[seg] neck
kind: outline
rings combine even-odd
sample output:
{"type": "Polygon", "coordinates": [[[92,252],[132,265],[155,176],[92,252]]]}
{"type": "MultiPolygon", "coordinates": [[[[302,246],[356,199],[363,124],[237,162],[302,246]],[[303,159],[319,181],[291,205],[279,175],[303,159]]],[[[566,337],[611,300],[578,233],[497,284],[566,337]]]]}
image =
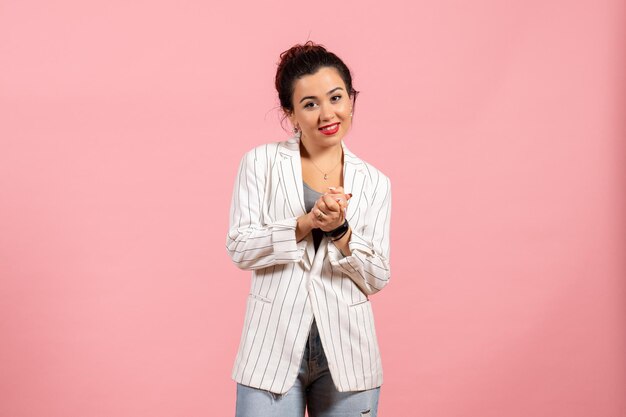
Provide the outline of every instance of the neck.
{"type": "Polygon", "coordinates": [[[341,142],[335,145],[324,147],[316,146],[312,144],[305,138],[300,137],[300,151],[301,157],[316,161],[323,160],[330,160],[335,161],[339,159],[342,155],[343,151],[341,144],[341,142]]]}

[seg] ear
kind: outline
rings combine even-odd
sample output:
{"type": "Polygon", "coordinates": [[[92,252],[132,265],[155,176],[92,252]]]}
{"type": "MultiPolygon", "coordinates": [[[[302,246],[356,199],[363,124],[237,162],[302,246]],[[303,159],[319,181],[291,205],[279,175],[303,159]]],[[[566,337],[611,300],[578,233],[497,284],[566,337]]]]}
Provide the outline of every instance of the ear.
{"type": "Polygon", "coordinates": [[[288,112],[290,111],[285,111],[286,116],[288,117],[292,126],[295,127],[297,126],[297,123],[294,111],[288,112]]]}

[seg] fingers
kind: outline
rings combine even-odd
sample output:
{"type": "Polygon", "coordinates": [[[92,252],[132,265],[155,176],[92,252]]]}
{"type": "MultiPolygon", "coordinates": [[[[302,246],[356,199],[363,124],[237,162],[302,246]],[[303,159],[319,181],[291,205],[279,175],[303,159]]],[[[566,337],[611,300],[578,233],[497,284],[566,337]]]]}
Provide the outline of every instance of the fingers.
{"type": "Polygon", "coordinates": [[[312,222],[313,228],[324,228],[328,221],[328,216],[324,214],[321,210],[315,208],[311,210],[312,218],[312,222]]]}
{"type": "MultiPolygon", "coordinates": [[[[333,202],[337,204],[338,205],[339,211],[344,210],[347,208],[348,204],[348,200],[350,200],[352,195],[350,194],[330,194],[326,196],[328,196],[332,198],[333,202]]],[[[338,211],[337,207],[333,204],[325,203],[327,208],[336,211],[338,211]]]]}
{"type": "Polygon", "coordinates": [[[318,209],[313,209],[312,212],[313,215],[318,222],[322,222],[326,216],[325,213],[318,209]]]}
{"type": "MultiPolygon", "coordinates": [[[[312,217],[312,223],[314,228],[319,228],[323,230],[331,230],[337,227],[343,223],[345,216],[345,212],[343,209],[337,210],[331,210],[322,197],[319,198],[311,211],[312,217]]],[[[336,207],[341,207],[337,203],[331,201],[336,207]]]]}
{"type": "Polygon", "coordinates": [[[343,223],[343,217],[339,219],[337,218],[339,215],[338,213],[333,215],[322,214],[317,210],[313,210],[313,217],[312,224],[313,228],[317,228],[326,231],[331,230],[337,227],[343,223]]]}
{"type": "Polygon", "coordinates": [[[326,194],[328,195],[332,195],[334,197],[338,195],[342,196],[347,200],[348,200],[352,197],[352,193],[346,194],[345,195],[345,191],[343,187],[339,186],[340,187],[328,187],[328,191],[329,190],[326,194]]]}
{"type": "Polygon", "coordinates": [[[348,202],[352,194],[346,194],[343,187],[339,186],[337,187],[328,187],[328,192],[320,197],[316,202],[311,212],[313,218],[312,222],[315,228],[319,228],[323,230],[331,230],[337,227],[343,223],[345,218],[348,202]]]}
{"type": "Polygon", "coordinates": [[[344,188],[341,186],[337,186],[339,187],[328,187],[329,193],[344,193],[344,188]]]}
{"type": "Polygon", "coordinates": [[[326,209],[331,211],[335,211],[337,212],[341,210],[341,207],[339,203],[331,196],[333,195],[326,194],[322,196],[319,198],[323,201],[320,205],[322,210],[326,212],[326,209]]]}

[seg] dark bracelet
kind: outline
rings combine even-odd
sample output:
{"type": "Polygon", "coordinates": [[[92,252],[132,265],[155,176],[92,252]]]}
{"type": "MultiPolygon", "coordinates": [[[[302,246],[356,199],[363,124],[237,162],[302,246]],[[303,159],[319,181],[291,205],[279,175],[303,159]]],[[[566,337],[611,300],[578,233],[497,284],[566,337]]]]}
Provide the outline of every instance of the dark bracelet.
{"type": "Polygon", "coordinates": [[[327,237],[332,238],[343,237],[343,236],[347,231],[349,229],[349,225],[347,219],[345,219],[343,224],[336,228],[330,231],[325,231],[324,234],[327,237]]]}
{"type": "Polygon", "coordinates": [[[336,238],[330,240],[334,241],[337,241],[344,237],[345,235],[348,231],[348,229],[346,229],[341,235],[336,238]]]}

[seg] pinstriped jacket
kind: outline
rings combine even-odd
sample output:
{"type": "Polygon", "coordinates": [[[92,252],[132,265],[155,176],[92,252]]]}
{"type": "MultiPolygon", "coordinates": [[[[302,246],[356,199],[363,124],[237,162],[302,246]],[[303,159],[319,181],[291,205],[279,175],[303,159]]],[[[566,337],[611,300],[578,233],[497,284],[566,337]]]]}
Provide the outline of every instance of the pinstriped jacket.
{"type": "Polygon", "coordinates": [[[298,217],[306,213],[304,202],[299,140],[297,136],[288,140],[257,146],[246,153],[241,160],[232,195],[226,246],[229,256],[238,268],[251,271],[252,275],[241,339],[231,376],[237,383],[281,394],[286,393],[296,380],[312,322],[315,318],[333,382],[338,391],[359,391],[381,386],[383,381],[382,365],[369,296],[381,290],[389,281],[391,192],[390,181],[384,174],[349,151],[342,140],[344,156],[343,176],[344,192],[354,194],[349,201],[346,216],[352,229],[349,245],[352,254],[345,256],[324,236],[316,252],[311,232],[297,243],[295,232],[298,217]]]}

